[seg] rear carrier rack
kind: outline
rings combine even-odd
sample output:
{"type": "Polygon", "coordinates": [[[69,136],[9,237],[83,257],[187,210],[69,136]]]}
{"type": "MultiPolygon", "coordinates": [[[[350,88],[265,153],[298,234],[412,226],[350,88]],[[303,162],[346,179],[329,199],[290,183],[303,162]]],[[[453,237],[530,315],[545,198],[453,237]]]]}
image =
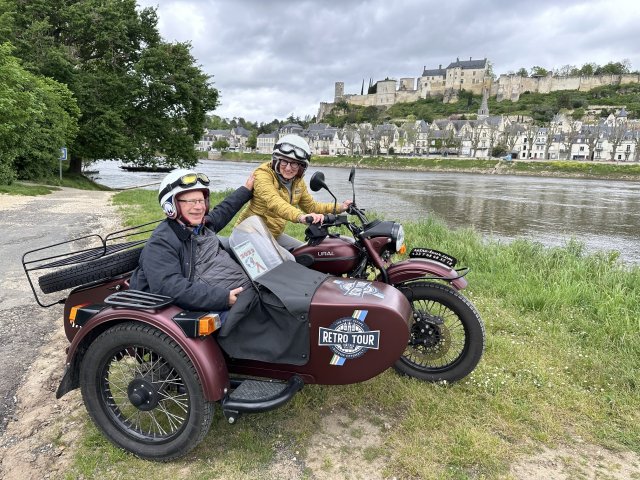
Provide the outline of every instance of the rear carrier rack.
{"type": "Polygon", "coordinates": [[[151,309],[156,310],[172,303],[174,297],[165,296],[137,290],[123,290],[110,295],[104,300],[105,304],[115,307],[120,307],[144,309],[151,309]]]}
{"type": "Polygon", "coordinates": [[[157,220],[107,234],[104,238],[97,234],[88,235],[28,251],[22,256],[22,264],[28,281],[37,303],[42,307],[48,307],[65,302],[66,297],[53,301],[41,300],[40,295],[46,295],[103,280],[111,279],[129,272],[136,268],[142,247],[146,242],[150,233],[161,220],[157,220]]]}

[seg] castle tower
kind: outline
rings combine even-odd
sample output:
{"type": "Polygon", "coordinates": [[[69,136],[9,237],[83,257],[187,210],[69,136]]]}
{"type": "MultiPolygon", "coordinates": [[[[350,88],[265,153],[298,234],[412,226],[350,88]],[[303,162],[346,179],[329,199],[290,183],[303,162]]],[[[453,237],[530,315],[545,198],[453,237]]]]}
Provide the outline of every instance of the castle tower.
{"type": "Polygon", "coordinates": [[[336,103],[342,100],[344,96],[344,82],[335,82],[335,86],[334,101],[336,103]]]}
{"type": "Polygon", "coordinates": [[[484,88],[483,91],[483,95],[481,105],[478,111],[477,115],[477,119],[479,120],[487,118],[489,116],[488,99],[488,92],[486,88],[484,88]]]}

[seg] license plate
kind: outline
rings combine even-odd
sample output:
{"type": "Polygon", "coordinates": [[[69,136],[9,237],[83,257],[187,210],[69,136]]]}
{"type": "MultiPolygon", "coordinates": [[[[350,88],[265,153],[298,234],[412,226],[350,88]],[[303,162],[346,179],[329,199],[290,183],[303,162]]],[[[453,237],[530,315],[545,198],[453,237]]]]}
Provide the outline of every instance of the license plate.
{"type": "Polygon", "coordinates": [[[409,257],[414,258],[422,258],[431,260],[436,261],[452,268],[457,264],[457,259],[445,253],[436,250],[423,248],[413,248],[409,254],[409,257]]]}

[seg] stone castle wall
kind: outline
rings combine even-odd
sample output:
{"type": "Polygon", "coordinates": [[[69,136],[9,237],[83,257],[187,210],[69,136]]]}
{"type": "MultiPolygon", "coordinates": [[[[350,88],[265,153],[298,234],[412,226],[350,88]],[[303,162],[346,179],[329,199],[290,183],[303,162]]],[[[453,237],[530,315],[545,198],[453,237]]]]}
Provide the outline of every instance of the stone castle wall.
{"type": "Polygon", "coordinates": [[[517,101],[523,92],[542,93],[549,93],[555,91],[570,90],[589,91],[597,87],[631,83],[640,83],[640,75],[636,74],[626,74],[618,75],[608,74],[610,75],[586,76],[577,76],[555,77],[550,75],[545,77],[522,77],[515,75],[501,75],[498,80],[492,87],[491,93],[496,96],[498,101],[506,100],[517,101]]]}

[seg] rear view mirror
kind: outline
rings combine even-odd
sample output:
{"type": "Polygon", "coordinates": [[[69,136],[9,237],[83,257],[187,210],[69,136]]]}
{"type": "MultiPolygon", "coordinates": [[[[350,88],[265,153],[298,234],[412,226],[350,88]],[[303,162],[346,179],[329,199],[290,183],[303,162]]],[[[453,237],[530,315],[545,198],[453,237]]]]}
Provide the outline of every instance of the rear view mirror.
{"type": "Polygon", "coordinates": [[[328,189],[328,188],[325,182],[325,177],[323,173],[317,170],[312,176],[310,180],[310,187],[312,191],[316,192],[322,189],[328,189]]]}

